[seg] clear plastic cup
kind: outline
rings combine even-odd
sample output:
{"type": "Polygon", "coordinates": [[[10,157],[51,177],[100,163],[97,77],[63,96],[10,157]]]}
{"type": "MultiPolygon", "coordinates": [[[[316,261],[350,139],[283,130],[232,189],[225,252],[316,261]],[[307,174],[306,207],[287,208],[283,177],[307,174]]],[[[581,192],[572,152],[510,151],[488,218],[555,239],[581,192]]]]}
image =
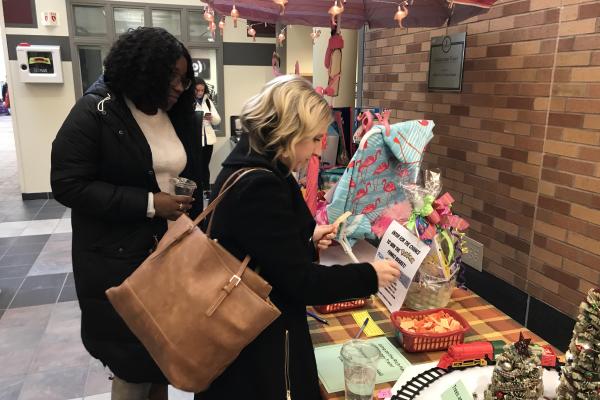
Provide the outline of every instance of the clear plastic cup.
{"type": "Polygon", "coordinates": [[[173,194],[178,195],[192,196],[198,185],[192,180],[186,178],[180,177],[170,179],[173,186],[173,194]]]}
{"type": "Polygon", "coordinates": [[[377,365],[381,357],[379,349],[374,345],[366,341],[358,339],[354,339],[347,342],[343,345],[340,353],[342,358],[344,367],[345,395],[346,400],[372,400],[373,394],[377,372],[377,365]]]}

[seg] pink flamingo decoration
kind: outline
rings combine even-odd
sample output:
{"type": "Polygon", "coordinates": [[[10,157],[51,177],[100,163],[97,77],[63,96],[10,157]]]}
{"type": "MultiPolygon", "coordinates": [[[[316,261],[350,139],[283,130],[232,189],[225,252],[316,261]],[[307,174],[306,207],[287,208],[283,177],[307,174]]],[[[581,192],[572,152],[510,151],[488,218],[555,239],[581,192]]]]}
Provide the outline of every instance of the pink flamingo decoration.
{"type": "Polygon", "coordinates": [[[389,163],[385,162],[381,162],[373,173],[374,175],[378,175],[380,174],[389,168],[389,163]]]}
{"type": "Polygon", "coordinates": [[[359,189],[354,198],[352,202],[356,202],[368,194],[368,187],[372,186],[371,185],[371,182],[367,182],[367,183],[364,188],[359,189]]]}
{"type": "Polygon", "coordinates": [[[353,160],[348,164],[347,168],[350,169],[354,168],[356,166],[362,162],[362,160],[353,160]]]}
{"type": "Polygon", "coordinates": [[[368,217],[368,214],[373,212],[376,209],[380,202],[380,198],[377,198],[374,203],[371,203],[367,205],[362,209],[361,214],[367,215],[368,217]]]}
{"type": "Polygon", "coordinates": [[[371,155],[365,158],[358,169],[360,175],[362,176],[364,170],[369,167],[377,161],[378,157],[381,153],[383,149],[378,149],[374,155],[371,155]]]}
{"type": "Polygon", "coordinates": [[[389,202],[389,198],[391,197],[392,193],[393,192],[397,190],[397,188],[393,181],[387,182],[387,180],[385,178],[383,181],[383,189],[387,194],[388,192],[388,197],[387,201],[389,202]]]}

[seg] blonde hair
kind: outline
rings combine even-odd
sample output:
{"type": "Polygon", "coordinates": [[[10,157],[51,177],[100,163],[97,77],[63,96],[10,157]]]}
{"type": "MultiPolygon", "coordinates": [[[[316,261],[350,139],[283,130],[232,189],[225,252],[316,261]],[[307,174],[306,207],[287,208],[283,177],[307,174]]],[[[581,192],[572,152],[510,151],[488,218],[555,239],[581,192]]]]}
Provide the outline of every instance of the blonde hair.
{"type": "Polygon", "coordinates": [[[295,164],[294,153],[294,148],[297,143],[315,133],[324,133],[332,118],[330,108],[325,99],[315,91],[310,83],[303,78],[295,75],[284,75],[271,80],[262,88],[260,93],[249,99],[242,108],[240,118],[243,128],[248,132],[251,148],[260,154],[275,152],[274,161],[279,160],[291,166],[295,164]]]}

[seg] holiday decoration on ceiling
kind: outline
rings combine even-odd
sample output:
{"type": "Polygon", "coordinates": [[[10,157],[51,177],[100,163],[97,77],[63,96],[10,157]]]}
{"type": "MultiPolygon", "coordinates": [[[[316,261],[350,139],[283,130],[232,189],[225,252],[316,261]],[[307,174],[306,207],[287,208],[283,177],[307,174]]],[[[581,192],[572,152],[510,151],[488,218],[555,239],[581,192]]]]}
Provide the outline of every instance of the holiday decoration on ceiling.
{"type": "Polygon", "coordinates": [[[232,17],[234,25],[234,28],[237,28],[237,20],[239,17],[239,13],[237,9],[236,8],[235,3],[230,13],[231,18],[232,17]]]}
{"type": "Polygon", "coordinates": [[[571,342],[566,355],[566,364],[563,370],[560,384],[557,391],[557,400],[600,400],[600,289],[596,288],[589,291],[586,300],[581,303],[571,342]]]}
{"type": "Polygon", "coordinates": [[[280,15],[283,15],[285,12],[285,7],[288,2],[288,0],[273,0],[274,3],[280,6],[280,15]]]}
{"type": "Polygon", "coordinates": [[[408,3],[407,1],[403,1],[398,6],[398,10],[395,15],[393,19],[397,21],[400,28],[403,28],[402,24],[402,20],[406,18],[408,15],[408,3]]]}
{"type": "Polygon", "coordinates": [[[336,17],[344,12],[344,6],[342,2],[342,0],[334,0],[333,6],[329,9],[328,14],[332,15],[331,16],[331,25],[333,26],[337,25],[336,18],[336,17]]]}
{"type": "Polygon", "coordinates": [[[272,24],[315,26],[325,27],[332,24],[342,26],[348,29],[359,29],[367,25],[370,29],[404,27],[439,27],[456,25],[461,22],[486,13],[498,0],[366,0],[313,0],[309,1],[289,0],[206,0],[209,6],[221,15],[230,15],[234,9],[239,9],[239,17],[257,21],[265,21],[272,24]]]}
{"type": "Polygon", "coordinates": [[[210,7],[206,7],[203,16],[206,21],[209,22],[209,23],[214,21],[214,12],[210,7]]]}
{"type": "Polygon", "coordinates": [[[496,365],[492,377],[492,381],[483,395],[485,400],[538,400],[543,394],[542,370],[541,361],[537,353],[532,351],[530,345],[531,339],[525,339],[521,332],[518,341],[513,344],[504,345],[503,353],[496,357],[496,365]]]}
{"type": "Polygon", "coordinates": [[[219,22],[218,26],[220,30],[221,37],[223,37],[224,30],[225,24],[225,17],[222,17],[222,18],[219,22]]]}
{"type": "Polygon", "coordinates": [[[311,40],[312,38],[313,45],[315,44],[317,39],[319,38],[321,34],[321,30],[313,27],[313,29],[311,33],[310,34],[311,40]]]}
{"type": "Polygon", "coordinates": [[[256,31],[253,27],[252,25],[249,25],[247,30],[247,34],[253,38],[253,42],[257,41],[256,40],[256,31]]]}

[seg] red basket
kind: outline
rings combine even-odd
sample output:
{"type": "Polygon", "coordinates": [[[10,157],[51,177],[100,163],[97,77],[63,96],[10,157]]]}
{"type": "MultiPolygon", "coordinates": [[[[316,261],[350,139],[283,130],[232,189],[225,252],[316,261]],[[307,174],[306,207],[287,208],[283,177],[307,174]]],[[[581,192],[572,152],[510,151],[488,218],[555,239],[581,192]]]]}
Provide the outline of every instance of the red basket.
{"type": "Polygon", "coordinates": [[[323,314],[343,311],[353,309],[364,307],[366,304],[367,299],[363,298],[361,299],[357,299],[341,302],[325,305],[313,306],[316,311],[323,314]]]}
{"type": "Polygon", "coordinates": [[[470,330],[470,326],[467,321],[456,312],[450,309],[444,308],[440,308],[422,311],[397,311],[392,313],[390,318],[395,330],[396,338],[407,352],[420,352],[445,350],[452,345],[463,343],[465,333],[470,330]],[[419,320],[430,314],[438,312],[443,310],[461,324],[462,329],[447,333],[419,334],[402,330],[396,320],[397,317],[410,317],[419,320]]]}

